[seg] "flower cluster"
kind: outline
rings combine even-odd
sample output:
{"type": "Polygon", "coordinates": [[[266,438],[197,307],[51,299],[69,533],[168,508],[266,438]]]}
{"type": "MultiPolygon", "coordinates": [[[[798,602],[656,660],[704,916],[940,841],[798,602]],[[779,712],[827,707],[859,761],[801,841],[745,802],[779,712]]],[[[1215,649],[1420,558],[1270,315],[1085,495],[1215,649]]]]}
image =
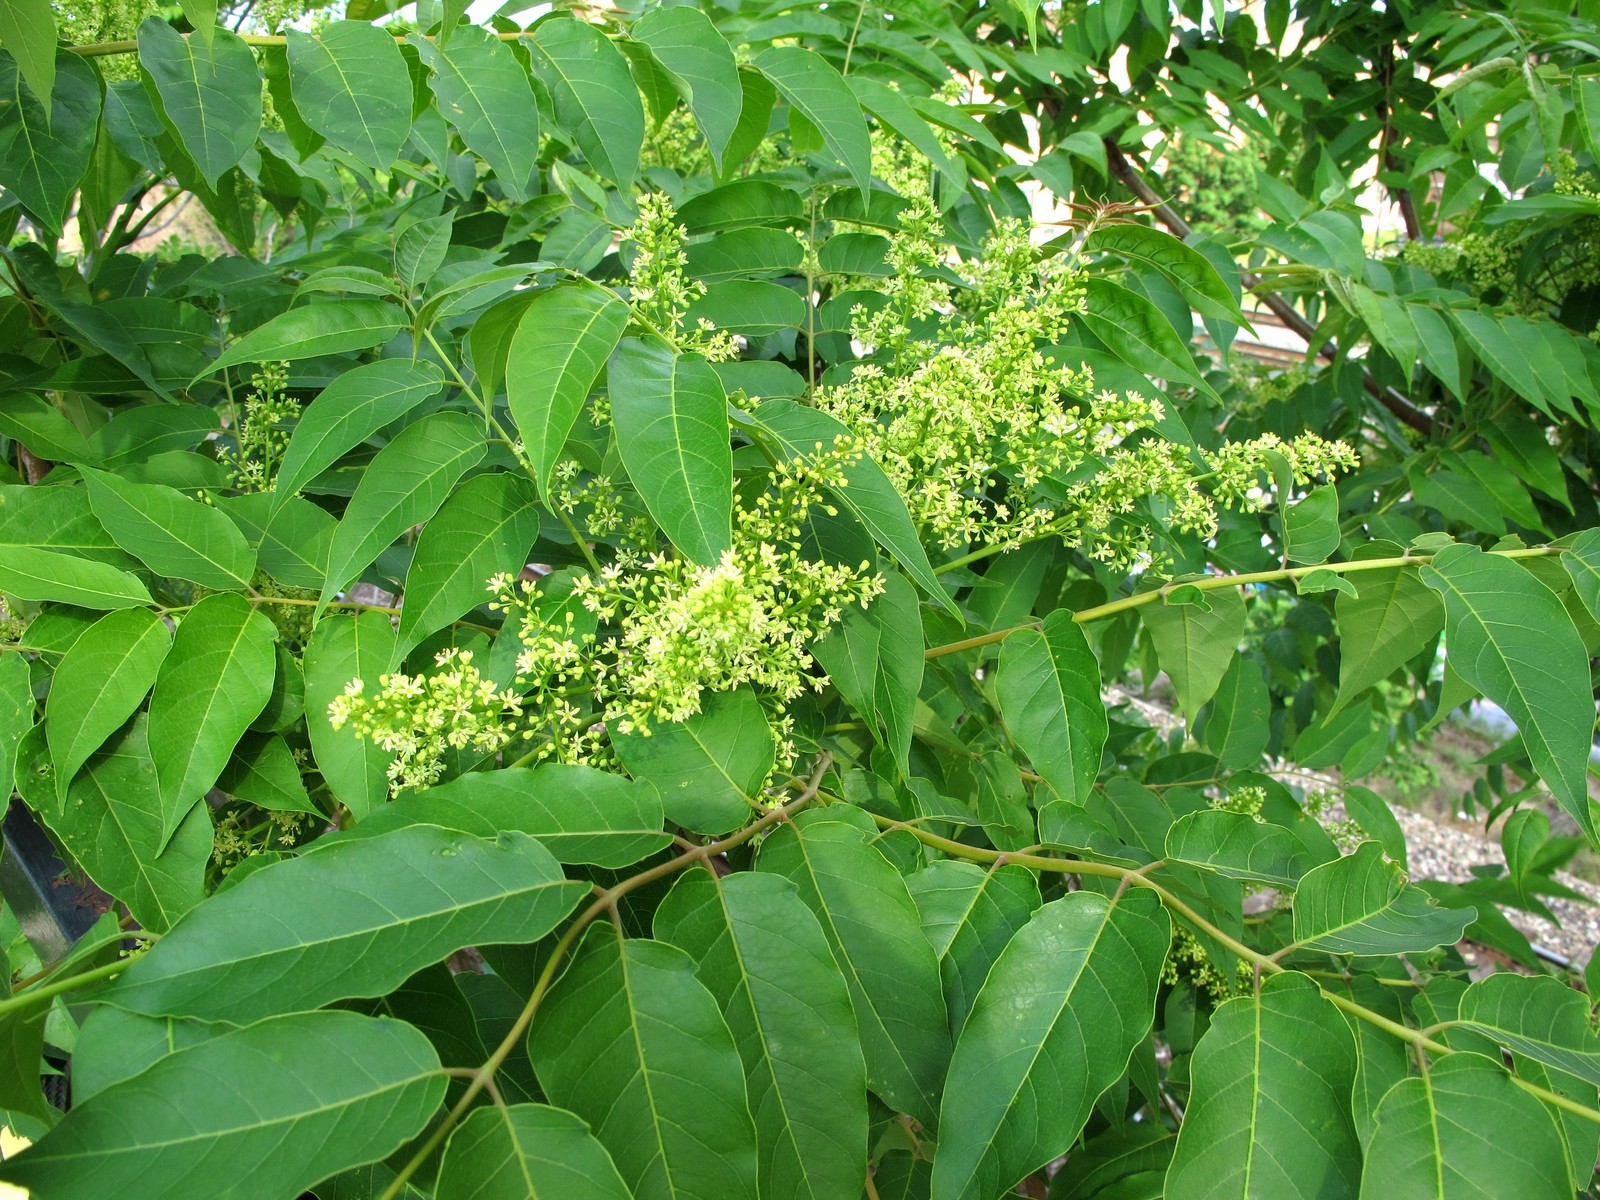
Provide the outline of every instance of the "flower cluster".
{"type": "Polygon", "coordinates": [[[228,468],[230,485],[242,492],[260,492],[272,490],[277,470],[290,439],[288,426],[300,415],[300,402],[287,394],[287,363],[264,363],[251,380],[251,390],[245,399],[242,418],[238,420],[235,448],[223,453],[223,463],[228,468]]]}
{"type": "Polygon", "coordinates": [[[348,724],[357,735],[396,755],[387,772],[395,790],[428,787],[443,775],[445,751],[474,749],[486,754],[496,752],[513,739],[522,710],[522,696],[511,690],[500,690],[474,666],[472,651],[453,649],[441,651],[434,662],[438,670],[417,676],[395,673],[379,676],[377,695],[367,695],[362,679],[353,680],[329,708],[329,717],[335,730],[348,724]]]}
{"type": "Polygon", "coordinates": [[[825,683],[806,647],[853,604],[866,605],[883,589],[868,563],[850,566],[811,561],[803,554],[802,533],[814,508],[837,516],[825,496],[862,452],[846,441],[774,467],[770,486],[754,495],[736,497],[733,545],[714,564],[700,564],[664,554],[646,554],[631,566],[620,561],[573,582],[570,596],[540,596],[530,584],[514,590],[501,581],[500,608],[518,610],[523,651],[518,661],[518,686],[529,689],[527,709],[554,718],[548,731],[557,757],[588,750],[587,724],[599,719],[623,733],[649,733],[655,723],[680,721],[700,711],[705,693],[755,685],[781,722],[788,702],[825,683]],[[586,708],[574,702],[579,694],[592,701],[586,708]],[[560,729],[577,733],[577,747],[560,729]]]}
{"type": "Polygon", "coordinates": [[[1261,820],[1260,814],[1266,798],[1265,789],[1259,786],[1234,788],[1224,796],[1213,797],[1209,802],[1211,809],[1249,816],[1257,820],[1261,820]]]}
{"type": "Polygon", "coordinates": [[[731,334],[717,331],[704,319],[691,327],[686,325],[688,310],[707,291],[704,284],[687,278],[684,269],[687,261],[684,249],[687,229],[677,223],[675,212],[667,196],[650,192],[640,198],[638,220],[622,235],[632,248],[628,286],[630,303],[638,318],[673,343],[678,351],[697,353],[714,362],[737,358],[739,349],[731,334]]]}
{"type": "Polygon", "coordinates": [[[1157,497],[1167,529],[1206,537],[1216,532],[1218,503],[1232,505],[1250,499],[1269,450],[1288,456],[1300,482],[1355,465],[1354,450],[1310,435],[1287,444],[1272,437],[1224,446],[1208,456],[1208,471],[1186,450],[1149,433],[1164,415],[1158,400],[1098,389],[1088,368],[1066,366],[1051,350],[1084,304],[1084,277],[1057,258],[1042,258],[1020,222],[1002,222],[977,259],[959,268],[963,287],[954,289],[944,281],[940,225],[925,196],[910,203],[889,254],[895,273],[884,289],[888,302],[874,312],[859,311],[852,332],[871,354],[846,381],[823,389],[817,403],[849,426],[865,450],[887,470],[923,532],[948,549],[979,542],[1009,548],[1042,536],[1057,535],[1101,560],[1124,569],[1142,563],[1150,553],[1152,521],[1139,518],[1157,497]],[[1207,475],[1218,479],[1212,492],[1201,485],[1207,475]]]}
{"type": "Polygon", "coordinates": [[[1231,979],[1213,963],[1203,945],[1185,928],[1175,925],[1172,944],[1161,971],[1161,982],[1173,987],[1186,979],[1197,991],[1207,994],[1218,1004],[1236,994],[1235,980],[1231,979]]]}

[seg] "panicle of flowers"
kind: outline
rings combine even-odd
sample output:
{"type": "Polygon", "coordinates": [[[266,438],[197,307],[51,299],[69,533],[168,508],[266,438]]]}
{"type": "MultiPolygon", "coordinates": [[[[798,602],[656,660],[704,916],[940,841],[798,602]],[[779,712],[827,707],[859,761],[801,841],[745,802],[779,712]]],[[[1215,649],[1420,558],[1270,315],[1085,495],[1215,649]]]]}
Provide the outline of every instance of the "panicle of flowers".
{"type": "Polygon", "coordinates": [[[1225,795],[1214,797],[1209,801],[1209,806],[1214,810],[1250,816],[1258,821],[1262,820],[1260,814],[1266,799],[1266,790],[1259,786],[1242,786],[1231,790],[1225,795]]]}
{"type": "Polygon", "coordinates": [[[235,449],[223,455],[231,486],[242,492],[261,492],[273,489],[278,467],[291,436],[287,425],[299,416],[301,403],[287,394],[287,362],[265,363],[251,379],[251,389],[244,402],[242,417],[237,428],[235,449]]]}
{"type": "Polygon", "coordinates": [[[377,694],[367,694],[362,680],[356,679],[329,705],[329,718],[335,730],[348,724],[357,735],[396,755],[388,772],[393,790],[428,788],[443,774],[446,751],[473,749],[492,754],[513,739],[524,701],[515,690],[500,689],[474,666],[472,651],[449,648],[436,655],[434,672],[412,676],[397,672],[379,676],[377,694]]]}
{"type": "Polygon", "coordinates": [[[836,514],[826,495],[862,453],[848,438],[802,457],[774,466],[769,487],[736,496],[732,547],[709,565],[654,551],[630,556],[571,582],[569,593],[543,592],[553,581],[514,587],[506,580],[492,581],[496,602],[522,643],[516,679],[535,756],[594,764],[608,760],[603,731],[647,735],[660,723],[681,721],[700,711],[707,694],[753,684],[784,737],[787,704],[807,690],[826,685],[807,647],[852,604],[867,605],[884,587],[869,563],[850,565],[811,561],[803,552],[802,531],[813,510],[836,514]]]}
{"type": "Polygon", "coordinates": [[[740,347],[729,332],[715,330],[707,320],[686,324],[690,306],[707,292],[704,284],[686,277],[687,258],[684,249],[688,229],[678,223],[670,200],[661,193],[647,193],[639,199],[639,219],[622,235],[635,249],[629,268],[629,298],[636,315],[670,340],[680,352],[699,353],[713,363],[737,358],[740,347]]]}
{"type": "Polygon", "coordinates": [[[1269,452],[1281,456],[1289,463],[1295,485],[1300,488],[1355,468],[1359,463],[1358,453],[1345,442],[1325,439],[1314,433],[1304,433],[1287,442],[1271,433],[1246,441],[1225,443],[1216,450],[1204,452],[1214,474],[1210,489],[1224,504],[1258,511],[1266,506],[1270,494],[1259,486],[1262,476],[1270,471],[1269,452]]]}
{"type": "Polygon", "coordinates": [[[636,571],[613,567],[578,582],[574,592],[597,619],[612,624],[618,632],[601,642],[594,669],[605,716],[620,732],[648,734],[655,723],[680,721],[699,711],[705,694],[753,684],[778,714],[805,690],[826,684],[806,647],[853,604],[867,605],[884,586],[869,564],[845,565],[813,561],[803,554],[802,532],[813,506],[835,515],[825,492],[862,453],[853,443],[845,441],[774,467],[771,485],[755,496],[736,499],[733,544],[714,564],[695,564],[678,557],[650,555],[636,571]]]}

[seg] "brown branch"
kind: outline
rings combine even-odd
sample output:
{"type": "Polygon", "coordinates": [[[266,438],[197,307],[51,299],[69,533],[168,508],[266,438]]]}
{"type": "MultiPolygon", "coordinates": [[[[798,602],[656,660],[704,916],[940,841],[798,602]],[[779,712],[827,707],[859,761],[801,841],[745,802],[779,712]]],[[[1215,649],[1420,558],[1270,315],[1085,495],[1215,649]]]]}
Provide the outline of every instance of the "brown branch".
{"type": "MultiPolygon", "coordinates": [[[[1110,171],[1131,192],[1140,199],[1171,232],[1180,238],[1187,238],[1193,231],[1191,226],[1149,187],[1114,140],[1107,137],[1104,141],[1110,171]]],[[[1388,411],[1409,427],[1427,437],[1432,437],[1434,426],[1430,417],[1393,388],[1380,385],[1369,372],[1363,369],[1363,383],[1366,390],[1381,402],[1388,411]]],[[[1318,357],[1330,361],[1336,361],[1340,352],[1334,342],[1326,341],[1318,346],[1315,326],[1282,297],[1272,293],[1263,293],[1259,298],[1284,324],[1315,350],[1318,357]]],[[[1245,288],[1254,289],[1261,283],[1260,278],[1247,271],[1240,271],[1240,278],[1245,288]]]]}
{"type": "MultiPolygon", "coordinates": [[[[1394,70],[1395,46],[1389,42],[1381,49],[1379,63],[1379,77],[1382,87],[1382,92],[1377,108],[1377,114],[1380,124],[1380,133],[1378,154],[1380,167],[1386,172],[1398,172],[1399,164],[1392,152],[1393,131],[1390,120],[1391,112],[1390,96],[1394,70]]],[[[1416,241],[1424,237],[1412,194],[1408,188],[1397,187],[1389,189],[1400,211],[1408,240],[1416,241]]]]}

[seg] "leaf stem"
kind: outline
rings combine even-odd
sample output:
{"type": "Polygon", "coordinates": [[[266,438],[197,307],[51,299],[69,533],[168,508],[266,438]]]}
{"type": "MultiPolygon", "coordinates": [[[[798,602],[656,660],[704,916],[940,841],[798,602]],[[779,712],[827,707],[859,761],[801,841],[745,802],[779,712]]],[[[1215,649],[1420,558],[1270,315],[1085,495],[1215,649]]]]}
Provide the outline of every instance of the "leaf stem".
{"type": "MultiPolygon", "coordinates": [[[[1201,579],[1172,581],[1151,590],[1124,597],[1073,613],[1075,623],[1087,623],[1162,600],[1179,588],[1192,588],[1201,591],[1302,578],[1316,571],[1327,571],[1342,575],[1366,571],[1427,565],[1435,558],[1433,553],[1301,566],[1264,571],[1213,576],[1201,579]]],[[[925,651],[925,658],[931,659],[996,643],[1021,630],[1038,628],[1043,620],[1034,620],[997,631],[930,648],[925,651]]],[[[1489,550],[1485,553],[1513,559],[1544,557],[1563,553],[1563,547],[1546,546],[1503,550],[1489,550]]]]}
{"type": "Polygon", "coordinates": [[[595,899],[569,926],[551,952],[521,1013],[484,1065],[473,1075],[465,1093],[384,1191],[379,1200],[396,1200],[407,1181],[450,1133],[525,1034],[566,957],[590,922],[614,908],[617,900],[640,887],[692,865],[710,860],[744,843],[774,825],[787,820],[816,799],[823,778],[832,764],[831,752],[823,752],[801,795],[786,805],[769,811],[762,818],[722,839],[688,851],[597,892],[595,899]]]}
{"type": "Polygon", "coordinates": [[[119,959],[112,963],[59,980],[46,983],[34,989],[16,994],[6,999],[0,999],[0,1016],[33,1007],[39,1001],[52,999],[56,996],[117,976],[127,969],[128,960],[119,959]]]}

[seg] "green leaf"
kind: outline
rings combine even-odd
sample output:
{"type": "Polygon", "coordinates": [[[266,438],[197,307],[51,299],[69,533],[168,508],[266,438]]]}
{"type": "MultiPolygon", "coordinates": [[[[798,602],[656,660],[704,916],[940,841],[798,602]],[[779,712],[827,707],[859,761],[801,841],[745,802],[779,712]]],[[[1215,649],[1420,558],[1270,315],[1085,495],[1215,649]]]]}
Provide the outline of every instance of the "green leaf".
{"type": "Polygon", "coordinates": [[[23,80],[15,58],[0,49],[0,164],[0,186],[22,203],[53,235],[61,232],[72,196],[90,168],[102,106],[100,81],[93,68],[80,56],[66,50],[52,50],[55,54],[55,75],[48,105],[23,80]]]}
{"type": "Polygon", "coordinates": [[[236,525],[257,554],[257,564],[261,571],[280,583],[319,590],[324,581],[328,550],[336,523],[335,518],[324,509],[296,495],[266,492],[219,498],[218,508],[236,525]]]}
{"type": "Polygon", "coordinates": [[[775,761],[775,745],[765,713],[753,690],[746,685],[732,691],[703,694],[700,712],[679,723],[655,723],[649,733],[611,729],[612,745],[624,766],[633,777],[651,782],[660,792],[667,819],[696,833],[721,834],[747,823],[758,805],[757,796],[775,761]]]}
{"type": "Polygon", "coordinates": [[[1472,908],[1438,908],[1423,890],[1408,885],[1400,868],[1386,859],[1378,841],[1363,841],[1352,854],[1309,870],[1299,882],[1294,911],[1295,942],[1302,949],[1338,954],[1381,955],[1423,951],[1459,941],[1477,913],[1472,908]]]}
{"type": "Polygon", "coordinates": [[[396,652],[397,658],[430,634],[470,612],[488,598],[485,582],[496,575],[518,575],[539,533],[541,517],[531,483],[522,476],[500,473],[475,476],[461,485],[422,530],[407,576],[396,652]]]}
{"type": "Polygon", "coordinates": [[[773,46],[755,56],[752,64],[773,83],[784,99],[819,131],[829,150],[844,164],[865,199],[871,183],[871,143],[861,106],[845,79],[831,63],[814,52],[797,46],[773,46]]]}
{"type": "Polygon", "coordinates": [[[1251,654],[1239,654],[1228,667],[1211,702],[1200,736],[1209,750],[1215,754],[1223,765],[1232,769],[1249,769],[1256,766],[1271,740],[1271,697],[1260,659],[1251,654]]]}
{"type": "Polygon", "coordinates": [[[139,607],[153,602],[143,583],[129,573],[107,565],[57,551],[30,547],[10,546],[0,561],[0,592],[22,600],[60,602],[98,610],[139,607]]]}
{"type": "Polygon", "coordinates": [[[1165,855],[1168,859],[1206,867],[1230,878],[1267,883],[1279,888],[1294,889],[1305,874],[1323,862],[1287,828],[1240,813],[1204,809],[1180,816],[1167,831],[1165,855]]]}
{"type": "Polygon", "coordinates": [[[159,667],[150,704],[150,746],[161,798],[163,838],[170,835],[191,809],[216,782],[237,743],[270,698],[275,669],[274,643],[278,632],[269,619],[236,594],[226,593],[203,598],[181,619],[172,647],[159,667]]]}
{"type": "Polygon", "coordinates": [[[913,737],[916,705],[924,674],[925,648],[919,605],[914,590],[897,572],[884,573],[885,590],[864,609],[857,605],[846,607],[837,625],[809,648],[836,687],[861,716],[870,718],[874,736],[892,751],[903,775],[910,775],[909,756],[913,737]]]}
{"type": "Polygon", "coordinates": [[[630,35],[647,46],[688,103],[704,135],[719,172],[730,168],[724,157],[740,121],[744,97],[733,51],[708,17],[698,9],[687,7],[664,7],[650,10],[631,26],[630,35]]]}
{"type": "Polygon", "coordinates": [[[22,653],[0,653],[0,781],[14,780],[18,743],[33,728],[35,705],[28,661],[22,653]]]}
{"type": "Polygon", "coordinates": [[[965,173],[957,158],[953,160],[926,121],[905,97],[885,83],[860,75],[848,75],[846,79],[861,105],[882,126],[911,145],[934,165],[955,188],[963,191],[966,186],[965,173]]]}
{"type": "Polygon", "coordinates": [[[394,253],[395,273],[407,295],[414,295],[424,290],[438,272],[450,250],[455,218],[454,212],[447,212],[439,216],[416,220],[404,226],[396,236],[394,253]]]}
{"type": "MultiPolygon", "coordinates": [[[[864,454],[853,466],[844,469],[844,486],[831,489],[832,496],[855,516],[923,590],[956,617],[960,613],[937,579],[904,501],[880,465],[864,454]]],[[[771,437],[789,460],[814,453],[818,447],[831,447],[840,435],[849,435],[848,427],[830,415],[787,399],[771,399],[762,403],[751,416],[761,431],[771,437]]]]}
{"type": "MultiPolygon", "coordinates": [[[[1445,623],[1444,605],[1413,568],[1394,568],[1360,572],[1358,596],[1341,595],[1334,601],[1340,648],[1339,688],[1329,717],[1421,653],[1434,639],[1445,623]]],[[[1356,560],[1370,556],[1357,551],[1356,560]]]]}
{"type": "Polygon", "coordinates": [[[972,863],[946,859],[935,862],[906,878],[907,887],[919,911],[921,928],[937,953],[953,1038],[957,1038],[989,971],[1014,934],[1026,924],[1041,902],[1037,879],[1028,870],[1011,864],[986,870],[972,863]]]}
{"type": "Polygon", "coordinates": [[[1589,613],[1600,621],[1600,528],[1581,533],[1561,556],[1562,565],[1573,582],[1573,588],[1589,613]]]}
{"type": "Polygon", "coordinates": [[[1203,389],[1205,385],[1183,340],[1154,304],[1140,295],[1100,277],[1090,277],[1087,282],[1086,310],[1079,316],[1087,328],[1117,356],[1136,370],[1154,379],[1165,379],[1189,384],[1203,389]]]}
{"type": "Polygon", "coordinates": [[[705,295],[690,305],[685,318],[691,325],[705,321],[718,328],[747,337],[764,337],[790,329],[804,328],[807,322],[808,309],[805,301],[794,289],[766,280],[736,279],[710,284],[705,295]]]}
{"type": "Polygon", "coordinates": [[[318,603],[318,613],[389,545],[411,528],[432,518],[463,476],[483,458],[487,448],[481,423],[461,412],[447,411],[428,415],[403,429],[374,459],[362,475],[330,544],[327,576],[318,603]]]}
{"type": "Polygon", "coordinates": [[[239,338],[202,372],[202,376],[243,363],[288,361],[369,349],[390,340],[403,326],[403,314],[398,307],[373,298],[357,297],[345,299],[320,299],[280,314],[239,338]]]}
{"type": "Polygon", "coordinates": [[[703,565],[715,565],[732,546],[732,459],[726,397],[720,379],[703,358],[676,354],[666,343],[629,338],[621,342],[609,363],[609,393],[620,458],[649,512],[675,547],[690,559],[703,565]]]}
{"type": "Polygon", "coordinates": [[[1083,804],[1098,774],[1109,726],[1101,697],[1099,663],[1082,629],[1069,610],[1058,610],[1045,619],[1041,630],[1021,630],[1003,641],[995,682],[995,694],[1007,729],[1037,771],[1064,800],[1083,804]]]}
{"type": "Polygon", "coordinates": [[[71,486],[0,486],[0,547],[8,551],[20,547],[66,551],[81,557],[111,563],[127,563],[127,557],[115,544],[93,515],[85,489],[71,486]]]}
{"type": "Polygon", "coordinates": [[[257,557],[233,522],[220,511],[167,486],[132,482],[114,474],[82,468],[93,511],[119,546],[145,563],[155,574],[188,580],[207,588],[226,591],[247,587],[254,573],[257,557]]]}
{"type": "Polygon", "coordinates": [[[262,120],[262,80],[253,52],[239,36],[223,28],[208,40],[179,33],[163,18],[151,16],[138,27],[138,58],[160,100],[157,108],[164,124],[195,164],[205,181],[215,190],[222,175],[240,163],[255,144],[262,120]]]}
{"type": "Polygon", "coordinates": [[[541,496],[549,497],[551,476],[574,425],[604,365],[616,347],[630,318],[630,309],[611,290],[585,281],[562,285],[538,293],[526,307],[510,341],[505,371],[509,407],[534,468],[541,496]]]}
{"type": "Polygon", "coordinates": [[[1405,308],[1418,337],[1421,360],[1428,370],[1446,386],[1451,393],[1459,399],[1465,395],[1459,344],[1448,322],[1436,308],[1425,304],[1407,303],[1405,308]]]}
{"type": "Polygon", "coordinates": [[[1461,997],[1459,1020],[1519,1053],[1591,1083],[1600,1083],[1600,1042],[1588,1021],[1589,1006],[1584,996],[1560,980],[1548,976],[1532,977],[1499,971],[1472,984],[1461,997]]]}
{"type": "MultiPolygon", "coordinates": [[[[529,1103],[506,1106],[475,1109],[450,1135],[439,1170],[439,1179],[434,1192],[438,1200],[633,1200],[608,1153],[577,1115],[547,1105],[529,1103]]],[[[471,26],[457,31],[458,40],[471,26]]]]}
{"type": "Polygon", "coordinates": [[[643,105],[623,55],[597,27],[582,19],[554,19],[541,22],[530,39],[536,71],[550,93],[560,132],[573,139],[594,170],[619,187],[626,188],[636,178],[645,131],[643,105]]]}
{"type": "MultiPolygon", "coordinates": [[[[203,804],[193,805],[169,838],[147,739],[146,718],[141,714],[91,757],[66,790],[58,806],[52,789],[45,797],[26,797],[97,886],[122,901],[142,926],[162,934],[204,899],[204,873],[212,852],[212,829],[209,809],[203,804]]],[[[40,760],[47,754],[42,737],[23,750],[40,760]]]]}
{"type": "Polygon", "coordinates": [[[788,877],[818,918],[849,989],[860,1030],[869,1087],[888,1103],[932,1128],[950,1052],[947,1012],[941,989],[939,968],[904,880],[860,828],[836,819],[785,825],[762,845],[759,867],[788,877]]]}
{"type": "Polygon", "coordinates": [[[356,839],[271,865],[212,897],[151,950],[136,960],[105,995],[108,1001],[131,1011],[241,1024],[281,1012],[313,1008],[341,999],[385,995],[417,971],[465,946],[534,941],[553,928],[591,889],[587,883],[566,881],[550,853],[526,835],[505,832],[493,841],[428,826],[412,826],[367,839],[356,839]]]}
{"type": "Polygon", "coordinates": [[[97,456],[79,431],[54,404],[37,395],[23,394],[0,397],[0,433],[29,447],[36,455],[53,461],[78,463],[97,460],[97,456]]]}
{"type": "Polygon", "coordinates": [[[694,961],[683,951],[658,941],[620,938],[606,926],[589,930],[567,971],[536,1014],[527,1045],[539,1079],[551,1100],[585,1120],[609,1151],[635,1200],[754,1200],[757,1194],[757,1139],[746,1101],[744,1071],[732,1036],[712,996],[696,978],[694,961]]]}
{"type": "Polygon", "coordinates": [[[359,822],[382,803],[388,792],[387,768],[394,755],[359,737],[349,728],[333,729],[328,716],[329,705],[357,678],[375,688],[379,676],[389,670],[397,637],[387,614],[370,611],[325,617],[316,626],[305,653],[306,727],[315,762],[335,799],[359,822]]]}
{"type": "Polygon", "coordinates": [[[90,756],[139,708],[155,679],[173,639],[162,619],[148,609],[117,610],[100,619],[80,636],[60,662],[52,679],[46,726],[50,752],[56,768],[58,795],[65,795],[68,783],[90,756]]]}
{"type": "Polygon", "coordinates": [[[1486,1181],[1515,1179],[1516,1195],[1533,1200],[1566,1200],[1571,1194],[1560,1136],[1550,1115],[1537,1100],[1516,1085],[1501,1066],[1473,1053],[1454,1053],[1436,1060],[1425,1075],[1400,1081],[1390,1089],[1377,1109],[1377,1126],[1367,1150],[1362,1179],[1361,1197],[1413,1196],[1439,1200],[1464,1200],[1485,1196],[1486,1181]]]}
{"type": "Polygon", "coordinates": [[[1446,612],[1445,635],[1452,665],[1466,682],[1502,707],[1514,721],[1540,777],[1592,841],[1597,836],[1585,778],[1595,719],[1594,704],[1589,682],[1588,657],[1571,617],[1553,592],[1515,562],[1462,543],[1440,551],[1422,571],[1423,583],[1443,595],[1446,612]]]}
{"type": "Polygon", "coordinates": [[[1066,1152],[1077,1139],[1097,1097],[1125,1072],[1132,1051],[1150,1031],[1159,977],[1172,936],[1170,921],[1154,893],[1134,888],[1113,902],[1095,892],[1081,891],[1043,905],[1011,940],[989,973],[957,1043],[945,1087],[931,1193],[935,1200],[990,1200],[1066,1152]]]}
{"type": "Polygon", "coordinates": [[[420,792],[408,792],[366,817],[339,840],[370,836],[411,825],[430,825],[490,839],[501,831],[517,831],[536,838],[560,862],[619,868],[633,864],[664,848],[672,839],[662,828],[664,817],[659,794],[652,785],[586,766],[551,763],[533,769],[516,768],[470,773],[420,792]]]}
{"type": "Polygon", "coordinates": [[[306,813],[321,822],[325,815],[309,798],[294,754],[283,737],[276,733],[250,733],[242,739],[217,784],[222,791],[268,810],[306,813]]]}
{"type": "Polygon", "coordinates": [[[1211,609],[1207,611],[1196,604],[1147,603],[1139,611],[1151,634],[1161,666],[1170,677],[1186,718],[1192,722],[1201,707],[1214,695],[1236,655],[1245,630],[1245,604],[1241,592],[1233,586],[1206,590],[1203,594],[1211,609]]]}
{"type": "Polygon", "coordinates": [[[1351,784],[1344,787],[1342,797],[1348,814],[1368,837],[1375,839],[1382,845],[1386,854],[1403,869],[1407,869],[1407,846],[1404,832],[1387,801],[1369,788],[1351,784]]]}
{"type": "Polygon", "coordinates": [[[410,40],[433,73],[430,83],[440,110],[457,130],[468,148],[491,167],[502,189],[515,201],[525,201],[538,154],[539,130],[538,112],[528,75],[511,49],[490,31],[470,23],[455,30],[447,45],[414,36],[410,40]]]}
{"type": "Polygon", "coordinates": [[[1234,1196],[1313,1199],[1355,1195],[1361,1168],[1361,1154],[1349,1108],[1355,1069],[1355,1045],[1342,1015],[1306,975],[1287,971],[1263,981],[1257,993],[1230,1000],[1217,1009],[1195,1051],[1191,1068],[1192,1092],[1166,1181],[1166,1194],[1175,1197],[1234,1196]]]}
{"type": "Polygon", "coordinates": [[[323,25],[315,36],[292,28],[287,31],[287,57],[295,103],[306,124],[336,146],[378,172],[390,170],[413,124],[408,67],[391,32],[367,22],[340,20],[323,25]]]}
{"type": "Polygon", "coordinates": [[[387,359],[354,367],[339,374],[302,413],[294,429],[277,474],[274,506],[284,505],[310,481],[337,462],[340,457],[442,390],[443,375],[432,363],[387,359]]]}
{"type": "Polygon", "coordinates": [[[683,876],[657,910],[654,927],[658,936],[688,952],[698,964],[697,976],[718,1002],[744,1064],[749,1107],[755,1123],[760,1196],[818,1200],[855,1194],[867,1155],[866,1077],[850,999],[819,924],[788,880],[762,873],[740,873],[720,880],[708,872],[694,871],[683,876]]]}
{"type": "Polygon", "coordinates": [[[1095,228],[1085,241],[1084,250],[1093,253],[1109,253],[1146,264],[1161,272],[1202,316],[1249,325],[1232,293],[1215,268],[1201,253],[1171,235],[1148,226],[1129,224],[1115,224],[1095,228]]]}
{"type": "Polygon", "coordinates": [[[1282,528],[1285,553],[1290,561],[1303,564],[1323,563],[1338,549],[1341,539],[1338,519],[1339,499],[1335,486],[1327,485],[1313,490],[1282,512],[1282,528]]]}
{"type": "MultiPolygon", "coordinates": [[[[54,89],[56,73],[57,38],[55,14],[48,0],[10,0],[0,6],[0,44],[15,59],[23,81],[39,102],[46,122],[52,122],[51,99],[54,89]]],[[[12,88],[6,87],[0,95],[12,95],[12,88]]]]}
{"type": "Polygon", "coordinates": [[[241,1200],[272,1200],[297,1194],[348,1166],[382,1158],[419,1133],[445,1096],[436,1053],[421,1034],[405,1023],[340,1012],[295,1014],[232,1031],[167,1055],[148,1069],[81,1102],[47,1136],[0,1167],[0,1179],[26,1188],[42,1200],[50,1196],[216,1194],[219,1164],[226,1164],[227,1190],[241,1200]]]}

